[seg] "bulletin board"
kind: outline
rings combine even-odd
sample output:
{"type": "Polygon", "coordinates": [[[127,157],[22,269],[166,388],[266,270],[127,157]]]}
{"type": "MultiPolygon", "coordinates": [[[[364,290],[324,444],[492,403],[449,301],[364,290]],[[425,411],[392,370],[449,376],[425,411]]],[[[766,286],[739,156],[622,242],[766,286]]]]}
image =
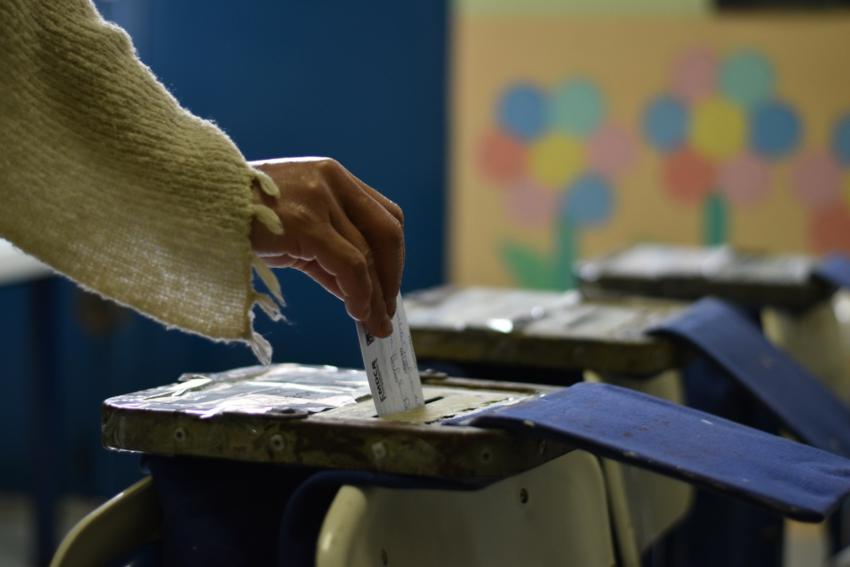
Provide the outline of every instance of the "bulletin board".
{"type": "Polygon", "coordinates": [[[551,11],[462,11],[457,17],[453,42],[451,195],[449,203],[451,276],[454,282],[559,289],[573,286],[571,266],[578,259],[641,241],[705,244],[731,243],[746,249],[819,253],[850,248],[850,13],[697,15],[638,14],[629,16],[551,11]]]}

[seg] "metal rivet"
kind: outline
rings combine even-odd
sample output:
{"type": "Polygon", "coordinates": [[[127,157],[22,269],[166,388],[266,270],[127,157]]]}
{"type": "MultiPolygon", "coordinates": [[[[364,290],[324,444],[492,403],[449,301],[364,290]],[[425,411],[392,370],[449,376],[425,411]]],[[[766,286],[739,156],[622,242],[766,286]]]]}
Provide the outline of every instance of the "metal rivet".
{"type": "Polygon", "coordinates": [[[272,450],[276,452],[282,451],[286,445],[282,435],[278,434],[273,434],[270,438],[269,442],[272,450]]]}
{"type": "Polygon", "coordinates": [[[528,491],[524,488],[523,487],[520,491],[520,501],[522,504],[526,504],[529,500],[529,496],[528,491]]]}
{"type": "Polygon", "coordinates": [[[174,432],[174,437],[175,441],[181,443],[185,441],[187,436],[186,432],[182,427],[178,427],[174,432]]]}
{"type": "Polygon", "coordinates": [[[374,444],[373,443],[372,448],[373,456],[378,460],[384,459],[387,454],[387,450],[385,446],[382,442],[378,442],[374,444]]]}
{"type": "Polygon", "coordinates": [[[486,448],[481,451],[480,456],[480,460],[484,463],[488,463],[492,460],[493,456],[491,450],[488,448],[486,448]]]}

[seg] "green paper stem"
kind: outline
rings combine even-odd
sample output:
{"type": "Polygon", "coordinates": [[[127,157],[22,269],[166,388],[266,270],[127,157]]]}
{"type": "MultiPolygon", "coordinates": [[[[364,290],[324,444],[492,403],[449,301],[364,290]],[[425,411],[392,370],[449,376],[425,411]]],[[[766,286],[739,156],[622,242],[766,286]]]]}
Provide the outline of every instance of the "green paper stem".
{"type": "Polygon", "coordinates": [[[554,280],[552,283],[556,289],[571,289],[575,287],[575,279],[573,270],[575,261],[577,260],[577,237],[572,225],[565,215],[554,225],[556,230],[554,252],[554,280]]]}
{"type": "Polygon", "coordinates": [[[517,283],[523,288],[540,289],[551,289],[553,282],[553,276],[549,259],[532,249],[517,242],[507,241],[500,246],[501,257],[517,283]]]}
{"type": "Polygon", "coordinates": [[[709,246],[726,244],[728,240],[729,223],[728,204],[725,198],[716,193],[711,193],[706,199],[703,206],[703,229],[704,243],[709,246]]]}

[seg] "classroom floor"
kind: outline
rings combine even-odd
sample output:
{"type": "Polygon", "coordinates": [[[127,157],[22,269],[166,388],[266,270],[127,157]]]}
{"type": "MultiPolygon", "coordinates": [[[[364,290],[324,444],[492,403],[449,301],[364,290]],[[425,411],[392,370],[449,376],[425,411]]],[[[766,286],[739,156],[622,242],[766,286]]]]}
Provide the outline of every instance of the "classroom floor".
{"type": "MultiPolygon", "coordinates": [[[[30,509],[24,496],[0,493],[0,564],[4,567],[30,567],[29,553],[32,543],[31,533],[29,527],[31,519],[30,509]]],[[[817,525],[787,522],[788,544],[785,554],[785,567],[817,567],[826,565],[826,548],[821,526],[817,525]]],[[[90,499],[76,498],[68,498],[63,501],[60,510],[60,533],[64,534],[81,518],[99,503],[90,499]]]]}
{"type": "MultiPolygon", "coordinates": [[[[18,494],[0,493],[0,566],[7,567],[28,567],[32,564],[30,551],[32,547],[32,533],[30,528],[32,519],[29,505],[25,496],[18,494]]],[[[60,528],[60,534],[64,535],[80,519],[97,506],[99,502],[90,499],[80,498],[67,498],[61,503],[59,516],[60,528]]]]}

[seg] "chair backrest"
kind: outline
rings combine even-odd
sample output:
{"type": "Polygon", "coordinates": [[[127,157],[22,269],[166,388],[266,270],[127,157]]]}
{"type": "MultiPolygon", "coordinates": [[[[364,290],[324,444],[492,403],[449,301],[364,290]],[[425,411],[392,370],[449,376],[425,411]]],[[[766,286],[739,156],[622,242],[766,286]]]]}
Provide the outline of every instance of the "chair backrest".
{"type": "Polygon", "coordinates": [[[846,402],[850,402],[850,358],[846,354],[846,331],[837,319],[833,301],[824,301],[801,313],[791,313],[775,309],[765,309],[762,313],[762,321],[765,333],[774,343],[817,377],[839,397],[846,402]]]}
{"type": "Polygon", "coordinates": [[[324,522],[317,544],[317,567],[366,567],[398,565],[417,567],[440,565],[446,567],[497,567],[612,566],[615,559],[607,507],[605,483],[598,460],[584,451],[574,451],[527,472],[505,479],[480,490],[470,492],[344,487],[338,494],[324,522]]]}

